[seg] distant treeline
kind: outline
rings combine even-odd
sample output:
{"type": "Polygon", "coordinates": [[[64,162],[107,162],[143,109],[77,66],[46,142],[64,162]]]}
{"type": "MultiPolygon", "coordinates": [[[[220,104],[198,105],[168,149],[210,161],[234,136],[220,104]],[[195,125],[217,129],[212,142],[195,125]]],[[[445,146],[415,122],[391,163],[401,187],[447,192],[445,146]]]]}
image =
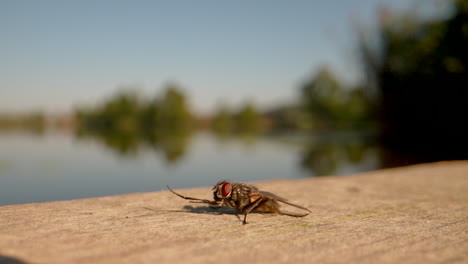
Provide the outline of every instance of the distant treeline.
{"type": "Polygon", "coordinates": [[[146,98],[133,90],[122,90],[92,107],[80,107],[75,111],[76,133],[77,138],[94,138],[120,154],[127,155],[135,155],[143,144],[164,155],[166,161],[174,162],[184,155],[191,130],[193,129],[194,119],[188,105],[186,97],[180,88],[173,84],[168,84],[162,93],[151,98],[146,98]]]}
{"type": "Polygon", "coordinates": [[[164,88],[162,94],[149,100],[132,90],[120,91],[94,107],[81,107],[76,110],[76,120],[80,129],[91,131],[124,131],[128,132],[142,130],[175,131],[202,128],[208,128],[218,133],[257,133],[275,130],[320,130],[361,128],[370,124],[370,99],[366,96],[362,87],[350,88],[344,86],[338,82],[330,71],[324,69],[306,83],[300,91],[300,99],[294,104],[280,106],[262,111],[253,102],[246,102],[241,107],[234,109],[230,108],[226,105],[220,105],[211,116],[196,116],[190,108],[187,102],[187,97],[178,86],[172,84],[164,88]]]}
{"type": "Polygon", "coordinates": [[[0,114],[0,129],[3,130],[18,130],[18,129],[31,131],[32,132],[42,133],[46,126],[46,116],[41,112],[32,112],[34,113],[22,114],[0,114]]]}
{"type": "Polygon", "coordinates": [[[193,115],[188,106],[186,97],[176,85],[171,84],[167,86],[162,94],[150,99],[146,99],[136,92],[131,90],[121,91],[94,107],[81,107],[76,110],[76,120],[80,129],[98,131],[118,131],[133,132],[139,130],[150,130],[171,131],[186,130],[192,128],[193,120],[193,115]]]}

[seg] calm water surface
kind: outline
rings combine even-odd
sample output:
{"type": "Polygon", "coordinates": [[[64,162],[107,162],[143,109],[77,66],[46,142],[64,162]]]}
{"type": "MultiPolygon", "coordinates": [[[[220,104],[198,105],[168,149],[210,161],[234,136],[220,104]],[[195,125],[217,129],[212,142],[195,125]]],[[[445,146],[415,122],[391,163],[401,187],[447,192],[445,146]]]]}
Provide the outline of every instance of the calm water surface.
{"type": "Polygon", "coordinates": [[[165,184],[175,188],[182,188],[214,185],[220,179],[247,182],[284,178],[292,179],[331,174],[340,175],[380,168],[376,149],[351,140],[349,144],[343,144],[335,140],[305,140],[287,136],[277,136],[249,138],[220,138],[208,133],[195,133],[181,143],[172,141],[163,144],[166,148],[141,144],[123,148],[116,147],[109,142],[91,138],[83,139],[67,133],[51,132],[39,135],[24,133],[5,132],[0,134],[0,205],[27,203],[93,197],[138,192],[147,192],[165,189],[165,184]]]}

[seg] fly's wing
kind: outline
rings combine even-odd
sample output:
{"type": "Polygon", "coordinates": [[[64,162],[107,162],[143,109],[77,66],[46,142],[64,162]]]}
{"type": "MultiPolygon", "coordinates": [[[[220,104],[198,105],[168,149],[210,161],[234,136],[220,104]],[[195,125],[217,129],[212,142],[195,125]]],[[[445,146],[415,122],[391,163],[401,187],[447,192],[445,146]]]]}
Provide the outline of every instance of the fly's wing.
{"type": "Polygon", "coordinates": [[[248,196],[250,200],[250,203],[253,204],[257,202],[258,201],[260,201],[256,207],[255,206],[254,211],[257,211],[269,213],[277,213],[281,214],[277,200],[264,193],[259,192],[255,192],[253,193],[249,193],[248,196]]]}
{"type": "Polygon", "coordinates": [[[259,192],[259,190],[256,186],[248,184],[244,184],[247,186],[252,189],[250,190],[253,192],[259,192]]]}
{"type": "MultiPolygon", "coordinates": [[[[310,210],[302,206],[288,202],[286,199],[279,196],[275,194],[269,192],[263,191],[258,191],[262,194],[276,200],[277,201],[291,206],[305,210],[309,212],[311,212],[310,210]]],[[[284,212],[283,214],[285,214],[284,212]]],[[[289,213],[288,215],[290,215],[289,213]]]]}

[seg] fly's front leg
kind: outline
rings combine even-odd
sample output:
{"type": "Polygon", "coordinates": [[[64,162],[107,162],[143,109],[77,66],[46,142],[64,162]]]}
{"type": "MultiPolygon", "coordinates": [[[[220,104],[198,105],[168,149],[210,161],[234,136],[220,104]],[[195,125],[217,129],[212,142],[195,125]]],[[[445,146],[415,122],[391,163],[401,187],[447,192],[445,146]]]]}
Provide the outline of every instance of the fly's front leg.
{"type": "Polygon", "coordinates": [[[189,200],[190,200],[191,203],[202,203],[209,204],[210,207],[216,208],[223,207],[216,201],[212,201],[204,199],[195,198],[182,195],[173,191],[170,187],[166,185],[167,189],[174,194],[184,199],[189,200]]]}
{"type": "Polygon", "coordinates": [[[201,201],[188,201],[191,203],[199,203],[208,204],[210,208],[217,209],[222,208],[220,207],[224,207],[216,201],[203,200],[199,200],[201,201]]]}

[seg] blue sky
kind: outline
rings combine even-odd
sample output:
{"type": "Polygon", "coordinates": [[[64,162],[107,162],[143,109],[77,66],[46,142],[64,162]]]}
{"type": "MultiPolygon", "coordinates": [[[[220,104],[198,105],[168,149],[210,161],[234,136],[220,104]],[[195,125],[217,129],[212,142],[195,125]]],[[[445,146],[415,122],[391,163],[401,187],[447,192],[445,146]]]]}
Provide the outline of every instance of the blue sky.
{"type": "Polygon", "coordinates": [[[398,9],[404,9],[411,6],[412,1],[397,0],[289,1],[223,1],[193,0],[179,1],[46,1],[0,0],[0,112],[43,110],[48,112],[69,111],[76,105],[91,104],[115,92],[119,87],[134,86],[150,97],[158,93],[167,82],[176,82],[185,90],[195,111],[205,113],[213,109],[220,101],[235,107],[245,100],[251,100],[263,107],[291,100],[298,96],[298,87],[322,65],[327,65],[346,81],[357,81],[359,70],[353,52],[355,43],[352,20],[356,19],[365,25],[374,22],[377,8],[381,4],[398,9]]]}

